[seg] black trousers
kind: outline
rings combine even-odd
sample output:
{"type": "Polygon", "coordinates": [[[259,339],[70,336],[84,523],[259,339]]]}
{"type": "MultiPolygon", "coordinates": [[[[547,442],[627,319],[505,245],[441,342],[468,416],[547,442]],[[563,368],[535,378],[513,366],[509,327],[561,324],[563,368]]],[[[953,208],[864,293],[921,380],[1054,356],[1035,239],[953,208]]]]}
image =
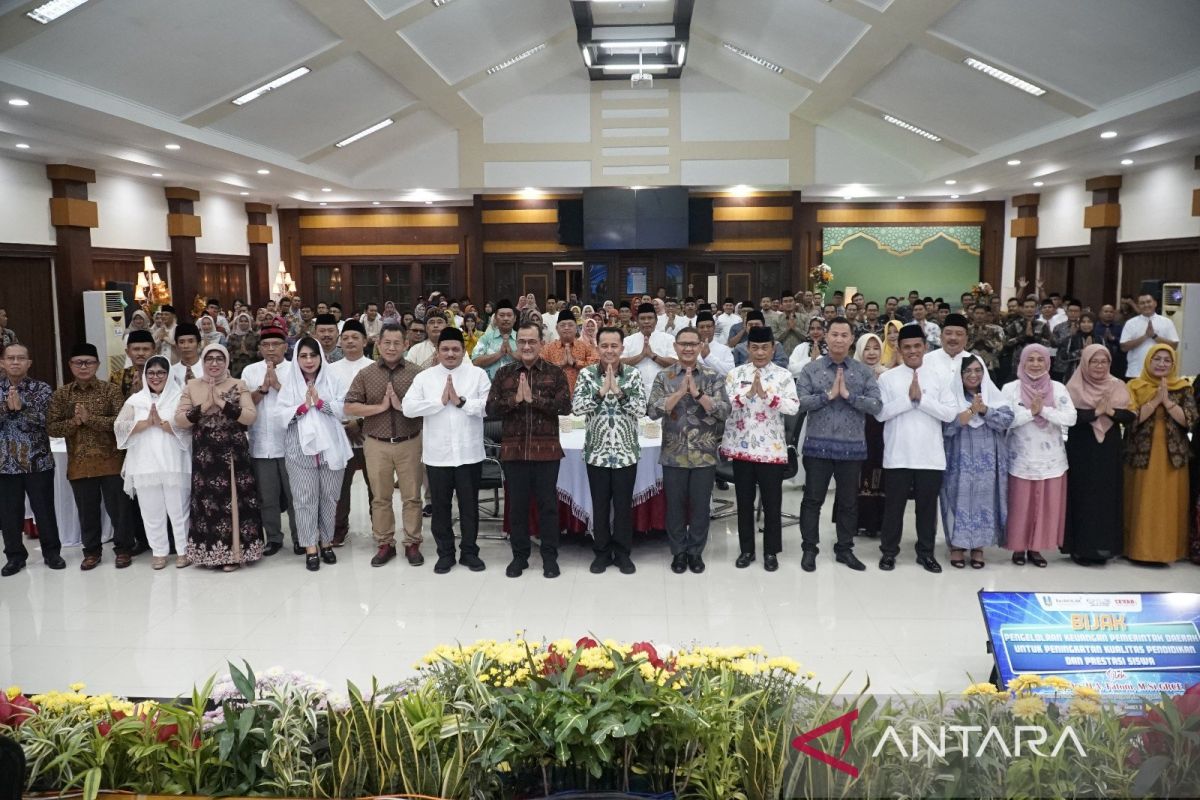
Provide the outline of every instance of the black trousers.
{"type": "Polygon", "coordinates": [[[105,476],[70,480],[78,511],[81,531],[83,555],[101,556],[102,550],[101,501],[112,525],[114,551],[118,554],[131,554],[133,549],[133,538],[129,521],[129,499],[124,491],[122,478],[118,475],[105,476]]]}
{"type": "Polygon", "coordinates": [[[509,529],[510,542],[514,558],[528,559],[531,552],[531,542],[529,530],[529,509],[531,498],[535,505],[540,544],[540,551],[544,564],[556,563],[560,536],[556,487],[561,460],[544,461],[507,461],[503,463],[505,490],[508,499],[509,529]]]}
{"type": "Polygon", "coordinates": [[[781,519],[782,485],[786,464],[764,463],[739,460],[732,460],[735,483],[735,495],[737,506],[739,541],[740,553],[756,553],[756,500],[760,495],[763,508],[763,543],[765,555],[777,555],[782,549],[782,523],[781,519]]]}
{"type": "Polygon", "coordinates": [[[340,539],[345,538],[349,531],[349,518],[351,506],[351,490],[355,473],[361,471],[364,477],[364,481],[367,485],[369,503],[368,510],[373,502],[373,492],[366,477],[365,461],[362,448],[354,447],[352,458],[348,461],[344,472],[341,493],[337,504],[336,511],[334,536],[340,539]]]}
{"type": "Polygon", "coordinates": [[[629,556],[632,548],[632,505],[633,489],[636,477],[636,464],[620,468],[597,467],[589,464],[587,468],[592,504],[593,551],[598,555],[629,556]]]}
{"type": "Polygon", "coordinates": [[[27,495],[38,527],[40,545],[44,559],[60,555],[61,548],[54,502],[54,484],[55,470],[7,475],[0,475],[0,529],[3,533],[4,553],[8,561],[25,561],[28,557],[28,552],[22,540],[25,511],[25,499],[27,495]]]}
{"type": "Polygon", "coordinates": [[[482,462],[451,467],[426,466],[432,505],[431,528],[439,557],[455,555],[455,542],[452,521],[452,501],[457,495],[459,514],[460,542],[458,546],[461,555],[478,555],[477,539],[479,523],[478,490],[482,474],[482,462]]]}
{"type": "Polygon", "coordinates": [[[832,478],[835,482],[835,508],[837,540],[834,549],[838,554],[852,552],[857,528],[858,506],[858,492],[862,462],[830,459],[804,456],[805,484],[800,514],[800,524],[803,551],[818,553],[820,512],[832,478]]]}
{"type": "Polygon", "coordinates": [[[917,534],[916,553],[918,557],[933,557],[936,536],[938,497],[943,478],[943,472],[939,470],[883,469],[883,482],[885,494],[880,548],[883,555],[894,557],[899,554],[905,508],[910,491],[914,494],[917,534]]]}
{"type": "Polygon", "coordinates": [[[679,468],[663,465],[663,488],[666,505],[666,525],[672,556],[684,555],[701,556],[708,540],[711,514],[711,499],[715,478],[715,467],[679,468]]]}

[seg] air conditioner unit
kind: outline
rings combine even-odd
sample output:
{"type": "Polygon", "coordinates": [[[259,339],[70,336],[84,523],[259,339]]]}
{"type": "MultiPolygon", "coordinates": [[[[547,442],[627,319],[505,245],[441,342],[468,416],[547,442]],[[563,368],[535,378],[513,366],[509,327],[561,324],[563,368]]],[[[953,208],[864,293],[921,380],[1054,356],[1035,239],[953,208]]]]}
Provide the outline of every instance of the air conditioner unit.
{"type": "Polygon", "coordinates": [[[124,341],[125,330],[123,297],[121,291],[84,291],[83,296],[85,331],[86,341],[97,348],[100,362],[96,377],[101,380],[108,380],[109,376],[123,370],[126,356],[124,341]]]}
{"type": "Polygon", "coordinates": [[[1192,376],[1200,374],[1200,283],[1170,283],[1164,282],[1162,286],[1162,314],[1172,322],[1179,337],[1179,374],[1183,376],[1192,376]]]}

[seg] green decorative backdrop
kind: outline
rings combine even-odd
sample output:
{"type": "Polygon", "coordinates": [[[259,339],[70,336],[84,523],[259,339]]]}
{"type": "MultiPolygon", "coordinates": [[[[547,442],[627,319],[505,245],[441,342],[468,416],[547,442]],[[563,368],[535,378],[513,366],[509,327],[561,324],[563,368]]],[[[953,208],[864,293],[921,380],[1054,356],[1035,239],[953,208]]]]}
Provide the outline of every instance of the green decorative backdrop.
{"type": "Polygon", "coordinates": [[[835,276],[830,291],[855,285],[868,298],[882,302],[889,295],[905,296],[910,289],[917,289],[924,295],[941,296],[954,305],[959,295],[979,280],[981,228],[977,226],[891,226],[887,227],[828,227],[823,230],[823,261],[830,266],[835,276]]]}

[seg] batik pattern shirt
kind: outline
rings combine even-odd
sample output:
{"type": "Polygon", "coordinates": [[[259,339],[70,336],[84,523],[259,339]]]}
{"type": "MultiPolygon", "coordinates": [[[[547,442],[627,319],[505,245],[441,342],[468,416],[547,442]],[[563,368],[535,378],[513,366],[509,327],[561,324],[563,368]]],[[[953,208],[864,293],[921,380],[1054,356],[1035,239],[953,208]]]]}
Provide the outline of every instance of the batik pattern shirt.
{"type": "Polygon", "coordinates": [[[116,475],[120,474],[125,452],[117,449],[114,431],[114,423],[124,403],[120,388],[113,384],[92,379],[86,386],[73,381],[61,387],[52,394],[47,422],[47,431],[52,436],[66,439],[68,454],[68,480],[116,475]],[[78,427],[73,421],[77,404],[87,408],[88,420],[78,427]]]}
{"type": "MultiPolygon", "coordinates": [[[[25,378],[15,386],[22,401],[22,410],[14,412],[8,409],[6,403],[0,410],[0,474],[7,475],[27,474],[54,470],[54,463],[46,430],[47,415],[52,393],[49,385],[41,381],[25,378]]],[[[6,376],[0,376],[0,399],[6,399],[12,385],[6,376]]]]}
{"type": "Polygon", "coordinates": [[[799,402],[794,378],[788,369],[769,363],[760,370],[751,363],[746,363],[729,372],[726,377],[726,391],[731,403],[731,413],[726,423],[720,453],[725,459],[785,464],[788,460],[783,417],[798,414],[799,402]],[[766,395],[762,398],[750,395],[756,372],[761,372],[760,383],[766,395]]]}
{"type": "Polygon", "coordinates": [[[616,469],[635,465],[640,456],[638,423],[646,407],[646,394],[641,375],[636,368],[622,364],[616,378],[619,395],[601,396],[600,390],[604,382],[603,364],[597,364],[581,371],[578,376],[572,404],[573,414],[586,416],[584,462],[589,465],[616,469]]]}
{"type": "Polygon", "coordinates": [[[668,396],[675,393],[685,379],[683,369],[677,364],[667,368],[656,377],[647,406],[647,415],[652,419],[662,419],[662,443],[660,451],[660,463],[664,466],[689,469],[716,466],[718,459],[718,449],[722,439],[725,421],[731,410],[723,377],[710,368],[698,364],[693,381],[701,393],[708,396],[712,403],[712,411],[706,411],[698,399],[686,392],[669,413],[665,410],[668,396]]]}
{"type": "Polygon", "coordinates": [[[981,359],[990,373],[998,369],[1000,355],[1004,348],[1005,337],[1004,331],[1000,326],[992,324],[976,324],[972,323],[968,328],[967,350],[981,359]]]}

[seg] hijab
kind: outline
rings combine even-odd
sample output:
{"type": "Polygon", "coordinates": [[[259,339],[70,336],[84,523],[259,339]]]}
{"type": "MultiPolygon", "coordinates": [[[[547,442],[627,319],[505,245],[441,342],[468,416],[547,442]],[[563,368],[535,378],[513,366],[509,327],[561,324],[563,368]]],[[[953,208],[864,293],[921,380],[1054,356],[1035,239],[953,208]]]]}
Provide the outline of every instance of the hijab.
{"type": "MultiPolygon", "coordinates": [[[[305,403],[308,384],[298,360],[299,350],[302,346],[315,347],[322,363],[314,383],[319,396],[327,402],[338,395],[338,382],[319,343],[309,337],[304,337],[293,346],[292,367],[284,376],[276,410],[277,420],[282,426],[290,425],[298,408],[305,403]]],[[[302,453],[306,455],[323,457],[328,467],[335,471],[343,469],[353,454],[339,419],[334,415],[324,413],[314,408],[296,419],[297,432],[302,453]]]]}
{"type": "Polygon", "coordinates": [[[598,325],[594,317],[585,321],[583,324],[580,339],[595,349],[597,346],[597,339],[598,325]]]}
{"type": "MultiPolygon", "coordinates": [[[[1031,407],[1036,398],[1041,397],[1044,405],[1054,406],[1053,382],[1049,370],[1050,356],[1049,351],[1045,346],[1038,344],[1028,344],[1022,351],[1017,371],[1017,375],[1020,383],[1020,395],[1021,403],[1027,407],[1031,407]],[[1029,355],[1039,353],[1046,359],[1047,369],[1042,375],[1036,378],[1030,377],[1026,370],[1029,355]]],[[[1034,417],[1034,421],[1037,426],[1043,428],[1049,425],[1049,421],[1040,416],[1034,417]]]]}
{"type": "Polygon", "coordinates": [[[204,380],[208,377],[205,369],[205,359],[209,352],[215,351],[221,353],[225,358],[225,372],[214,382],[219,385],[230,379],[230,357],[227,349],[222,345],[218,343],[211,343],[202,348],[197,364],[200,368],[201,380],[204,380]]]}
{"type": "MultiPolygon", "coordinates": [[[[1110,374],[1100,381],[1093,379],[1088,373],[1089,363],[1095,357],[1102,354],[1107,360],[1111,368],[1111,355],[1104,344],[1091,344],[1083,349],[1079,366],[1065,385],[1076,408],[1093,409],[1107,400],[1104,404],[1113,409],[1127,409],[1130,404],[1130,393],[1125,383],[1110,374]]],[[[1107,415],[1097,415],[1091,424],[1097,441],[1102,443],[1113,422],[1112,418],[1107,415]]]]}
{"type": "Polygon", "coordinates": [[[201,333],[201,344],[220,344],[221,334],[216,328],[215,320],[211,317],[207,315],[202,315],[197,320],[196,324],[201,333]],[[206,322],[208,327],[212,330],[206,330],[206,322]]]}
{"type": "Polygon", "coordinates": [[[1190,383],[1186,379],[1179,377],[1179,355],[1172,347],[1166,344],[1159,343],[1152,346],[1145,356],[1140,376],[1130,381],[1128,385],[1128,389],[1137,407],[1141,406],[1154,397],[1158,390],[1160,381],[1150,373],[1150,364],[1155,354],[1164,350],[1172,354],[1172,368],[1166,377],[1168,391],[1178,391],[1189,387],[1190,383]]]}
{"type": "Polygon", "coordinates": [[[137,309],[132,314],[128,328],[128,330],[139,330],[137,329],[148,330],[151,328],[152,324],[150,317],[142,309],[137,309]],[[143,324],[140,326],[135,326],[134,322],[141,318],[143,324]]]}
{"type": "Polygon", "coordinates": [[[882,339],[882,344],[881,363],[886,369],[891,363],[898,351],[887,341],[887,335],[890,330],[894,329],[898,332],[904,323],[899,320],[889,320],[884,327],[884,335],[882,339]]]}
{"type": "MultiPolygon", "coordinates": [[[[170,376],[171,363],[165,357],[156,355],[147,360],[143,368],[141,389],[129,397],[125,404],[133,411],[133,419],[127,422],[122,418],[113,426],[118,448],[129,452],[123,462],[121,474],[124,480],[124,490],[132,497],[136,496],[135,475],[160,475],[167,485],[180,485],[171,480],[171,476],[187,471],[188,460],[172,450],[155,444],[156,439],[142,436],[131,440],[132,429],[136,424],[149,418],[151,406],[156,406],[159,418],[168,421],[173,420],[183,389],[170,376]],[[161,394],[153,395],[145,374],[152,364],[168,372],[161,394]]],[[[173,435],[166,438],[177,447],[182,454],[190,450],[191,430],[177,430],[172,426],[173,435]]]]}
{"type": "Polygon", "coordinates": [[[390,300],[385,302],[383,311],[381,315],[384,322],[400,322],[400,316],[395,307],[394,302],[390,300]]]}
{"type": "Polygon", "coordinates": [[[140,390],[130,396],[126,402],[134,411],[134,423],[149,418],[151,405],[156,405],[160,417],[166,421],[173,418],[183,390],[176,381],[170,378],[171,363],[163,356],[153,356],[144,364],[140,390]],[[161,394],[156,395],[151,392],[145,373],[155,362],[169,373],[161,394]]]}
{"type": "Polygon", "coordinates": [[[887,370],[882,358],[882,354],[886,349],[880,337],[872,333],[867,333],[860,337],[855,345],[854,357],[856,361],[870,367],[876,376],[887,370]],[[874,365],[866,365],[864,358],[866,346],[869,341],[873,341],[880,346],[881,356],[880,361],[874,365]]]}
{"type": "Polygon", "coordinates": [[[251,317],[247,312],[243,311],[238,313],[234,318],[231,324],[231,335],[236,335],[243,336],[252,333],[253,329],[253,321],[251,317]],[[245,324],[244,329],[240,328],[239,324],[244,318],[245,324]]]}
{"type": "MultiPolygon", "coordinates": [[[[957,374],[952,382],[952,390],[958,405],[958,412],[965,411],[972,406],[973,397],[968,397],[962,378],[962,368],[970,362],[976,362],[983,370],[982,380],[978,391],[982,396],[984,404],[990,409],[1001,407],[1009,407],[1009,403],[990,379],[990,374],[986,366],[980,358],[968,352],[964,352],[958,364],[957,374]]],[[[978,416],[973,416],[967,424],[971,427],[980,427],[985,424],[985,420],[978,416]]]]}

